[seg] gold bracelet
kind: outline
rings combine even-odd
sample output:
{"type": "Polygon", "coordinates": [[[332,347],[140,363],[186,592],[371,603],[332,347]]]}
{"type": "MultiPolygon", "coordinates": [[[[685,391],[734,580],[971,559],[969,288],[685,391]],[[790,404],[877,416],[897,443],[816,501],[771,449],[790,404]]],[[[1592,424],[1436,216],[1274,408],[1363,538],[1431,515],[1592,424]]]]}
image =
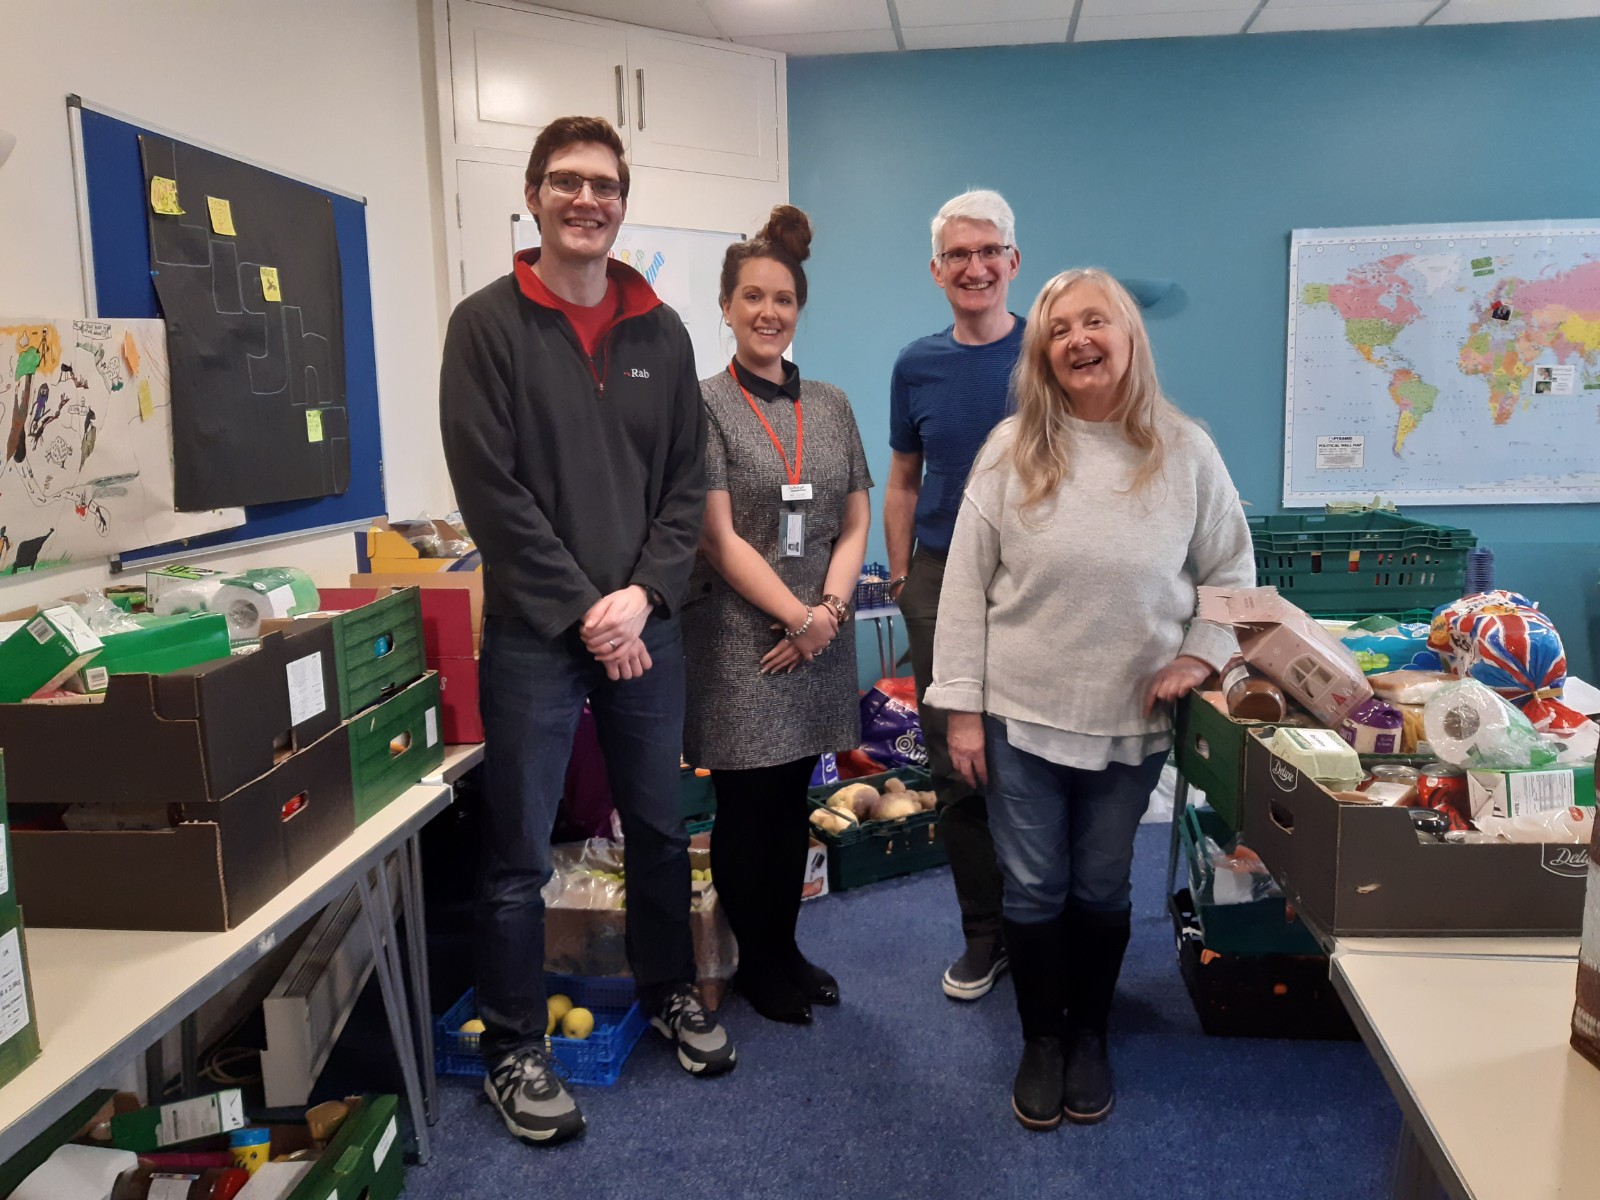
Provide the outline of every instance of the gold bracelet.
{"type": "Polygon", "coordinates": [[[841,626],[849,620],[849,610],[844,600],[834,594],[824,594],[821,599],[821,603],[828,607],[833,613],[836,619],[836,623],[841,626]]]}

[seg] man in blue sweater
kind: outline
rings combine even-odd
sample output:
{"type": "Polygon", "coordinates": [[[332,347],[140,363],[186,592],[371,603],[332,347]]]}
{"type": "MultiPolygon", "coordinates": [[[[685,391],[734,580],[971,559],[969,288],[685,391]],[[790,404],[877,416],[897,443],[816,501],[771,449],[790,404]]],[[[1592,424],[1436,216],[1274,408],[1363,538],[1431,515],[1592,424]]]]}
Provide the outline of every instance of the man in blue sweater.
{"type": "Polygon", "coordinates": [[[1007,309],[1008,288],[1020,266],[1012,209],[996,191],[975,189],[949,200],[932,221],[932,277],[948,299],[954,324],[903,348],[894,366],[891,385],[891,469],[883,508],[892,592],[905,619],[923,727],[966,943],[964,953],[943,973],[942,988],[952,999],[972,1001],[985,995],[1008,966],[1001,930],[1001,877],[996,862],[984,795],[966,784],[952,768],[946,737],[947,714],[922,702],[932,678],[934,636],[945,562],[968,474],[984,440],[1009,410],[1009,379],[1021,346],[1025,321],[1007,309]]]}
{"type": "Polygon", "coordinates": [[[551,876],[550,838],[577,723],[586,699],[592,708],[625,836],[628,958],[645,1007],[687,1071],[705,1077],[732,1069],[735,1049],[694,990],[688,843],[677,794],[686,682],[678,614],[698,543],[704,500],[704,417],[688,333],[640,274],[608,257],[626,214],[629,174],[619,135],[602,117],[563,117],[544,127],[530,155],[524,195],[541,233],[541,248],[517,255],[510,273],[463,300],[449,320],[441,374],[441,425],[445,454],[457,500],[482,554],[485,579],[480,685],[486,736],[476,993],[488,1097],[513,1136],[547,1146],[583,1133],[584,1118],[548,1059],[542,888],[551,876]]]}

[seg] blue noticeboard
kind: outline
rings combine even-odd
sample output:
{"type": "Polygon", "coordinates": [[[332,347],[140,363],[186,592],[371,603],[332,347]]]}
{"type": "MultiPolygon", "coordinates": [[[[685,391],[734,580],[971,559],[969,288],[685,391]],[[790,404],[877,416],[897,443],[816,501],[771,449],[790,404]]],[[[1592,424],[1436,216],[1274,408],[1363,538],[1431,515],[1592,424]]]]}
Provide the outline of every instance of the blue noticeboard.
{"type": "MultiPolygon", "coordinates": [[[[235,528],[123,554],[123,563],[361,524],[387,512],[382,468],[380,420],[364,201],[316,187],[331,200],[342,280],[346,396],[350,443],[350,479],[343,494],[249,506],[245,523],[235,528]]],[[[80,135],[80,207],[86,226],[86,270],[92,274],[95,317],[158,318],[162,316],[150,271],[150,241],[139,136],[146,133],[171,138],[167,131],[142,127],[68,99],[80,135]]]]}

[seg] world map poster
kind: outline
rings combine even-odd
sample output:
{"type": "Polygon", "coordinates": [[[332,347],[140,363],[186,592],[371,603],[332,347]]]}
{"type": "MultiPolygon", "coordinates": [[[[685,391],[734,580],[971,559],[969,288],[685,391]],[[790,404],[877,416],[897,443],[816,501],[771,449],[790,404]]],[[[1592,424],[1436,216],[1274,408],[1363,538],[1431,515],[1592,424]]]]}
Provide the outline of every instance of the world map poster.
{"type": "Polygon", "coordinates": [[[1375,495],[1400,503],[1477,504],[1592,502],[1600,497],[1600,220],[1295,230],[1291,239],[1288,317],[1284,505],[1306,506],[1375,495]]]}

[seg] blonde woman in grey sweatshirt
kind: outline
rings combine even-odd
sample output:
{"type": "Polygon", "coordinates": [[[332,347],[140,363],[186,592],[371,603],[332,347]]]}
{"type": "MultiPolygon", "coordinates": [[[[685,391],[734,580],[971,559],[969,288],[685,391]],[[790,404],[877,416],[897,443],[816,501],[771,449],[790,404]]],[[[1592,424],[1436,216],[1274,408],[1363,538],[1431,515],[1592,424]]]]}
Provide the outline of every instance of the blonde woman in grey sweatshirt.
{"type": "Polygon", "coordinates": [[[1134,835],[1172,742],[1171,705],[1227,661],[1237,645],[1226,628],[1195,620],[1196,585],[1243,587],[1255,582],[1251,539],[1237,491],[1211,438],[1164,398],[1138,305],[1117,281],[1097,268],[1066,271],[1048,282],[1032,306],[1015,377],[1017,412],[997,427],[977,459],[956,524],[939,609],[930,703],[948,711],[951,761],[971,784],[986,784],[997,856],[1004,879],[1004,926],[1025,1042],[1011,1101],[1017,1120],[1032,1130],[1102,1120],[1115,1102],[1106,1042],[1108,1016],[1128,937],[1134,835]]]}

